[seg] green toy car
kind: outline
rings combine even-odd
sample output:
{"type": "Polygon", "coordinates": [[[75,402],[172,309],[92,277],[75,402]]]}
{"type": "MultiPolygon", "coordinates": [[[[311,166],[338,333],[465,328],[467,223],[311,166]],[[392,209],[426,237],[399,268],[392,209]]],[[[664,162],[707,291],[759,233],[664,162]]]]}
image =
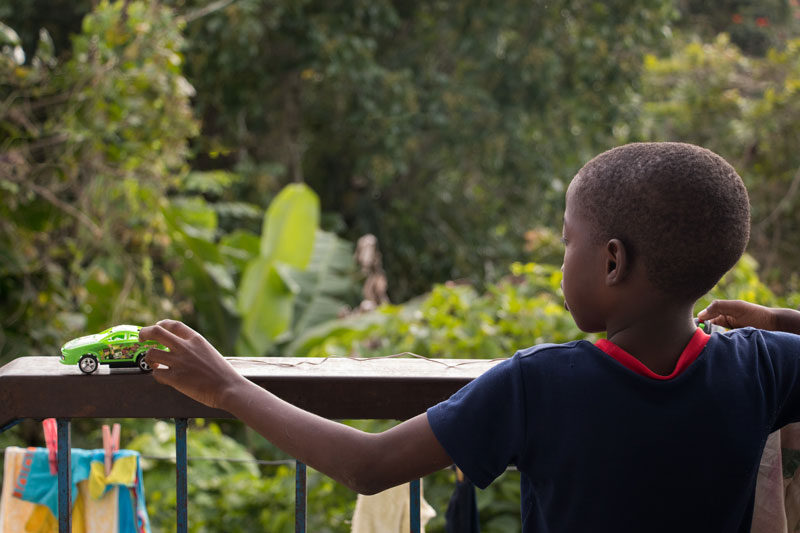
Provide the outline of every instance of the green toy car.
{"type": "Polygon", "coordinates": [[[86,336],[71,340],[62,346],[60,360],[62,364],[72,365],[77,364],[82,373],[89,374],[95,372],[100,364],[106,364],[112,367],[137,367],[144,372],[152,370],[145,360],[146,351],[153,347],[166,350],[164,346],[154,341],[139,342],[138,332],[142,327],[132,325],[119,325],[105,330],[97,334],[86,336]]]}

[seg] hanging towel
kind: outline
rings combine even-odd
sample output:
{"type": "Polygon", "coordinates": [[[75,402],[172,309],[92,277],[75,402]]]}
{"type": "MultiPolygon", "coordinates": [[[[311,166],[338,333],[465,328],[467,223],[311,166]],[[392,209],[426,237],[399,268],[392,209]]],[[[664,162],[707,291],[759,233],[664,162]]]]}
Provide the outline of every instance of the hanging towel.
{"type": "Polygon", "coordinates": [[[89,479],[89,484],[90,496],[95,499],[99,498],[113,485],[123,485],[129,487],[134,486],[137,476],[138,457],[130,454],[129,456],[116,458],[113,464],[110,473],[106,477],[104,464],[96,461],[91,463],[89,479]]]}
{"type": "Polygon", "coordinates": [[[119,533],[145,533],[149,531],[149,521],[145,506],[141,472],[138,453],[127,450],[123,450],[114,454],[114,461],[110,473],[106,477],[104,463],[95,460],[91,464],[88,484],[91,498],[99,498],[116,486],[128,487],[132,490],[120,490],[118,499],[119,503],[119,533]],[[141,526],[146,523],[148,524],[147,529],[141,526]]]}
{"type": "MultiPolygon", "coordinates": [[[[14,496],[30,502],[47,506],[54,516],[58,516],[58,487],[57,476],[50,473],[48,451],[43,448],[28,448],[25,452],[25,456],[22,464],[27,467],[22,469],[16,483],[17,487],[14,496]]],[[[88,478],[91,455],[92,451],[73,449],[71,463],[71,502],[73,506],[78,494],[77,483],[88,478]]]]}
{"type": "Polygon", "coordinates": [[[465,476],[461,476],[463,479],[457,479],[455,489],[450,499],[446,514],[446,533],[480,533],[479,519],[474,484],[465,476]]]}
{"type": "MultiPolygon", "coordinates": [[[[22,489],[32,465],[34,447],[28,450],[17,447],[6,447],[4,457],[4,465],[3,488],[0,498],[0,533],[57,533],[58,529],[57,520],[48,507],[20,499],[22,489]]],[[[106,529],[97,529],[87,532],[84,526],[84,508],[81,496],[77,496],[73,510],[73,533],[102,533],[106,529]]]]}
{"type": "MultiPolygon", "coordinates": [[[[72,498],[73,508],[80,494],[84,519],[80,522],[78,512],[73,511],[73,532],[77,533],[82,530],[86,533],[150,533],[150,524],[145,505],[144,490],[138,453],[130,450],[121,450],[114,453],[113,458],[115,466],[107,477],[104,471],[104,450],[73,450],[71,464],[72,498]]],[[[50,473],[47,450],[42,448],[31,448],[23,451],[22,464],[14,481],[11,496],[35,504],[43,505],[55,519],[58,513],[58,489],[57,476],[50,473]]],[[[26,515],[25,524],[31,517],[30,527],[40,526],[44,532],[49,523],[42,511],[35,507],[26,515]]],[[[9,530],[0,530],[0,533],[13,533],[9,530]]]]}
{"type": "MultiPolygon", "coordinates": [[[[0,533],[24,533],[26,523],[34,511],[35,504],[23,500],[13,495],[17,489],[16,485],[22,467],[26,449],[17,447],[6,447],[4,458],[4,470],[2,492],[0,499],[0,533]]],[[[28,463],[27,468],[31,467],[28,463]]]]}
{"type": "MultiPolygon", "coordinates": [[[[118,493],[119,487],[114,487],[100,498],[95,500],[89,497],[89,482],[85,480],[78,483],[78,493],[72,511],[72,533],[119,533],[118,502],[118,493]]],[[[34,504],[34,509],[23,530],[27,533],[58,533],[57,519],[46,505],[34,504]]],[[[30,503],[19,500],[23,503],[30,503]]]]}
{"type": "MultiPolygon", "coordinates": [[[[46,505],[35,504],[34,510],[25,524],[24,531],[27,533],[58,533],[58,521],[46,505]]],[[[86,533],[84,499],[83,495],[79,493],[75,500],[72,510],[71,523],[72,521],[72,533],[86,533]]]]}
{"type": "MultiPolygon", "coordinates": [[[[84,511],[84,519],[85,533],[119,533],[119,493],[120,487],[115,486],[97,499],[91,497],[89,489],[89,481],[85,480],[78,483],[79,495],[79,501],[83,501],[84,511]]],[[[123,488],[122,490],[126,491],[129,489],[123,488]]]]}
{"type": "MultiPolygon", "coordinates": [[[[368,497],[360,494],[357,499],[355,511],[353,516],[351,533],[408,533],[410,529],[410,487],[407,483],[368,497]]],[[[424,533],[427,522],[436,515],[435,511],[421,496],[420,501],[420,531],[424,533]]]]}

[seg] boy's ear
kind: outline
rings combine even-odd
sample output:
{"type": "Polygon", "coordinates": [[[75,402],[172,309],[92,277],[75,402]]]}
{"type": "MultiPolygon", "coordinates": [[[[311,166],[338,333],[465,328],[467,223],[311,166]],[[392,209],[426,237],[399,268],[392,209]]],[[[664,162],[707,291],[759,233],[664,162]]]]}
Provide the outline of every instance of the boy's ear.
{"type": "Polygon", "coordinates": [[[617,284],[625,279],[629,270],[628,256],[624,244],[618,239],[610,239],[606,245],[606,282],[609,286],[617,284]]]}

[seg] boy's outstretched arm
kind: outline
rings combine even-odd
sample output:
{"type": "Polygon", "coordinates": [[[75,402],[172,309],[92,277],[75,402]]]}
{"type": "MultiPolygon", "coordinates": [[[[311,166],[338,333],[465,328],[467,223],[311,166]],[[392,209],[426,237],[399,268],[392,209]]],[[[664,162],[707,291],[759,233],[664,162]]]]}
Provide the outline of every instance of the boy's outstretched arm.
{"type": "Polygon", "coordinates": [[[716,300],[698,314],[698,320],[703,321],[708,321],[721,326],[730,328],[751,327],[768,330],[800,334],[800,311],[782,308],[771,308],[739,300],[716,300]]]}
{"type": "Polygon", "coordinates": [[[171,386],[201,403],[227,411],[243,421],[285,452],[360,493],[371,494],[447,467],[452,461],[436,439],[424,413],[379,434],[366,433],[304,411],[282,400],[241,376],[205,338],[181,322],[163,319],[156,325],[142,328],[139,333],[140,340],[154,340],[169,348],[169,352],[157,349],[148,350],[147,360],[157,381],[171,386]]]}

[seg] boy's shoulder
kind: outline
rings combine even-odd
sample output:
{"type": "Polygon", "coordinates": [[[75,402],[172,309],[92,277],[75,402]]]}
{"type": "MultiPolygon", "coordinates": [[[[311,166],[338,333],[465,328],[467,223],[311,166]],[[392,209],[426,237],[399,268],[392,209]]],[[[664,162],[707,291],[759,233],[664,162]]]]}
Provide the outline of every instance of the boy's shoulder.
{"type": "Polygon", "coordinates": [[[532,365],[536,366],[563,365],[566,361],[583,360],[591,357],[591,355],[602,355],[602,352],[593,344],[586,340],[576,340],[564,343],[547,343],[535,345],[524,349],[518,350],[511,359],[517,361],[523,367],[532,365]]]}
{"type": "Polygon", "coordinates": [[[571,352],[591,350],[594,345],[586,340],[574,340],[566,343],[546,343],[534,345],[517,351],[513,356],[522,359],[528,359],[538,357],[549,357],[560,356],[567,352],[571,352]]]}
{"type": "Polygon", "coordinates": [[[777,331],[770,331],[747,327],[712,335],[708,345],[712,351],[719,351],[728,353],[749,354],[756,356],[770,355],[775,356],[789,356],[797,358],[800,347],[800,335],[777,331]]]}
{"type": "Polygon", "coordinates": [[[751,327],[745,327],[712,334],[708,345],[728,348],[749,349],[757,349],[760,347],[764,347],[768,349],[779,349],[785,347],[796,347],[800,342],[800,335],[778,331],[772,331],[759,329],[751,327]]]}

